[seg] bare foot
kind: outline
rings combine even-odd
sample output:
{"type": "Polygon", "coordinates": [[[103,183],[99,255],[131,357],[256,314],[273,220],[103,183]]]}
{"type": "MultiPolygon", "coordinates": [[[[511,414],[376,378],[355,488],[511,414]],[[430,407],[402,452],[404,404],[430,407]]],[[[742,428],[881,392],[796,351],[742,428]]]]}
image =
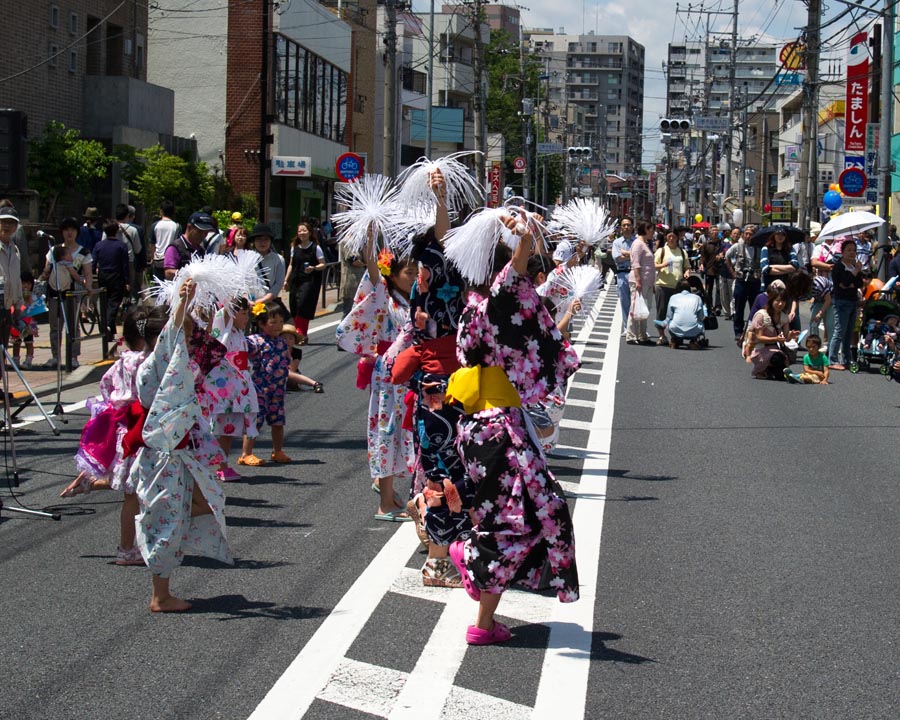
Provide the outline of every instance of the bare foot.
{"type": "Polygon", "coordinates": [[[173,613],[184,612],[190,610],[192,606],[189,602],[173,596],[169,596],[161,599],[152,598],[150,605],[151,612],[168,613],[173,613]]]}
{"type": "Polygon", "coordinates": [[[85,472],[81,472],[60,494],[59,496],[65,498],[73,497],[77,495],[86,493],[90,491],[92,483],[87,480],[87,475],[85,472]]]}

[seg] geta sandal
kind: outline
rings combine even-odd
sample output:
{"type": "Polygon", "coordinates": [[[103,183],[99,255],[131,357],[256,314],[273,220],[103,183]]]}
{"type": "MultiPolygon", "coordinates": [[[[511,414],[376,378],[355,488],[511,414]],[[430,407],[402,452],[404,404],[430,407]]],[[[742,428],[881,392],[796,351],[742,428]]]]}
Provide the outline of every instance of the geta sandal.
{"type": "Polygon", "coordinates": [[[248,455],[243,455],[239,457],[237,461],[239,465],[244,465],[253,467],[262,466],[265,464],[265,461],[258,457],[252,454],[248,455]]]}

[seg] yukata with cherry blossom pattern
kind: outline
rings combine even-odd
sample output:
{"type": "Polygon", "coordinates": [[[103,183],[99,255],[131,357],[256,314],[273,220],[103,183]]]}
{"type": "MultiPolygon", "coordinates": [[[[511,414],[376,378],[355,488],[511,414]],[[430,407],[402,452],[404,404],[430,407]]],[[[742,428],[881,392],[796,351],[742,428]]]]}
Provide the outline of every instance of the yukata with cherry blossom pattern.
{"type": "Polygon", "coordinates": [[[250,369],[247,340],[243,332],[235,327],[224,308],[218,310],[214,316],[210,335],[224,346],[225,352],[224,360],[213,367],[207,376],[204,384],[205,404],[209,406],[211,431],[214,437],[240,437],[244,435],[254,437],[258,435],[257,418],[259,407],[257,394],[250,369]]]}
{"type": "Polygon", "coordinates": [[[365,360],[374,358],[371,376],[367,428],[367,445],[370,474],[373,479],[391,476],[411,477],[415,470],[412,432],[403,428],[406,388],[392,383],[388,360],[385,356],[409,317],[409,303],[398,294],[390,292],[386,279],[379,276],[374,285],[367,272],[361,280],[351,312],[342,320],[336,331],[337,343],[342,349],[360,356],[365,360]]]}
{"type": "Polygon", "coordinates": [[[515,582],[534,590],[541,586],[542,567],[548,565],[551,585],[561,602],[573,602],[579,598],[573,527],[564,492],[547,467],[546,459],[523,406],[540,402],[554,387],[561,386],[580,367],[577,353],[562,336],[537,293],[530,277],[519,275],[510,262],[496,277],[486,298],[471,292],[458,329],[459,359],[465,367],[501,367],[519,395],[523,407],[493,407],[465,415],[459,423],[458,449],[477,488],[474,504],[475,529],[465,545],[466,568],[475,585],[485,592],[501,593],[515,582]]]}
{"type": "Polygon", "coordinates": [[[111,489],[131,494],[136,491],[129,474],[134,457],[124,457],[122,444],[127,428],[126,418],[128,407],[137,399],[136,376],[138,368],[148,356],[148,352],[122,349],[116,361],[102,377],[99,385],[100,395],[87,400],[87,407],[92,417],[85,425],[75,460],[78,471],[87,473],[91,480],[108,480],[111,489]]]}
{"type": "Polygon", "coordinates": [[[199,397],[205,375],[187,347],[184,331],[170,322],[164,328],[153,351],[138,369],[136,383],[140,404],[147,410],[140,436],[142,443],[132,465],[131,480],[135,484],[140,510],[136,520],[136,543],[147,565],[155,575],[165,578],[181,563],[185,553],[190,552],[232,564],[233,560],[226,538],[225,496],[214,472],[223,459],[217,442],[213,439],[199,397]],[[192,499],[195,492],[201,493],[212,513],[192,516],[192,499]]]}

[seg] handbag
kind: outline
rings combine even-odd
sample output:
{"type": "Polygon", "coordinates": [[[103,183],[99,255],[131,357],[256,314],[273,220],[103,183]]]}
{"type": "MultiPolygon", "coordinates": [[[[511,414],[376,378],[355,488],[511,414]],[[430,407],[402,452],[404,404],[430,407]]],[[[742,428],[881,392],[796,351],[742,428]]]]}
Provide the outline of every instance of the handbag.
{"type": "Polygon", "coordinates": [[[642,294],[638,292],[635,292],[632,304],[631,314],[634,319],[640,321],[648,319],[650,314],[649,309],[642,294]]]}
{"type": "Polygon", "coordinates": [[[718,320],[715,314],[707,314],[704,318],[704,326],[705,330],[718,330],[718,320]]]}

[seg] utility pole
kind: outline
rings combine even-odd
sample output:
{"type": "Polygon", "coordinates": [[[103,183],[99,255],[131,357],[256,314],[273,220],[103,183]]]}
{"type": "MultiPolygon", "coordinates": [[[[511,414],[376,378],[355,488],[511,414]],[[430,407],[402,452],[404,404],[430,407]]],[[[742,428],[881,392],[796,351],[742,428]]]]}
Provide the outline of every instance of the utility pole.
{"type": "Polygon", "coordinates": [[[894,50],[894,30],[896,22],[896,0],[884,0],[884,9],[881,69],[881,81],[880,94],[882,106],[880,115],[878,165],[879,177],[878,197],[880,216],[886,221],[878,228],[879,276],[883,281],[887,279],[887,256],[890,251],[889,228],[890,219],[889,206],[891,195],[892,170],[891,153],[891,136],[893,125],[894,104],[892,83],[894,50]]]}
{"type": "Polygon", "coordinates": [[[434,64],[434,32],[435,10],[435,0],[430,0],[428,39],[427,81],[426,116],[425,155],[430,161],[432,153],[432,118],[433,96],[434,64]]]}
{"type": "Polygon", "coordinates": [[[731,55],[729,67],[729,97],[728,124],[723,191],[723,199],[731,195],[731,179],[732,163],[733,141],[734,109],[736,96],[735,83],[737,56],[737,33],[739,0],[734,0],[731,39],[731,55]]]}
{"type": "Polygon", "coordinates": [[[398,170],[396,154],[397,97],[397,65],[396,61],[397,43],[396,27],[397,19],[396,13],[397,5],[396,0],[386,0],[385,5],[386,19],[384,41],[385,48],[384,93],[383,170],[385,175],[390,178],[395,178],[398,170]]]}
{"type": "Polygon", "coordinates": [[[808,16],[805,41],[807,73],[804,85],[804,97],[802,119],[802,142],[801,146],[798,224],[804,231],[817,208],[817,178],[809,175],[816,166],[817,144],[817,126],[819,41],[821,17],[821,0],[808,0],[808,16]]]}
{"type": "Polygon", "coordinates": [[[741,159],[739,181],[739,201],[743,217],[748,217],[745,206],[747,173],[747,156],[748,134],[748,117],[749,113],[748,102],[748,92],[746,83],[743,88],[741,148],[741,159]]]}
{"type": "Polygon", "coordinates": [[[475,35],[474,57],[473,59],[475,79],[474,86],[474,138],[476,149],[480,154],[476,156],[476,174],[479,184],[483,185],[486,181],[485,160],[486,147],[484,106],[485,102],[484,93],[484,44],[482,38],[482,25],[483,17],[482,0],[473,0],[473,24],[475,35]]]}

